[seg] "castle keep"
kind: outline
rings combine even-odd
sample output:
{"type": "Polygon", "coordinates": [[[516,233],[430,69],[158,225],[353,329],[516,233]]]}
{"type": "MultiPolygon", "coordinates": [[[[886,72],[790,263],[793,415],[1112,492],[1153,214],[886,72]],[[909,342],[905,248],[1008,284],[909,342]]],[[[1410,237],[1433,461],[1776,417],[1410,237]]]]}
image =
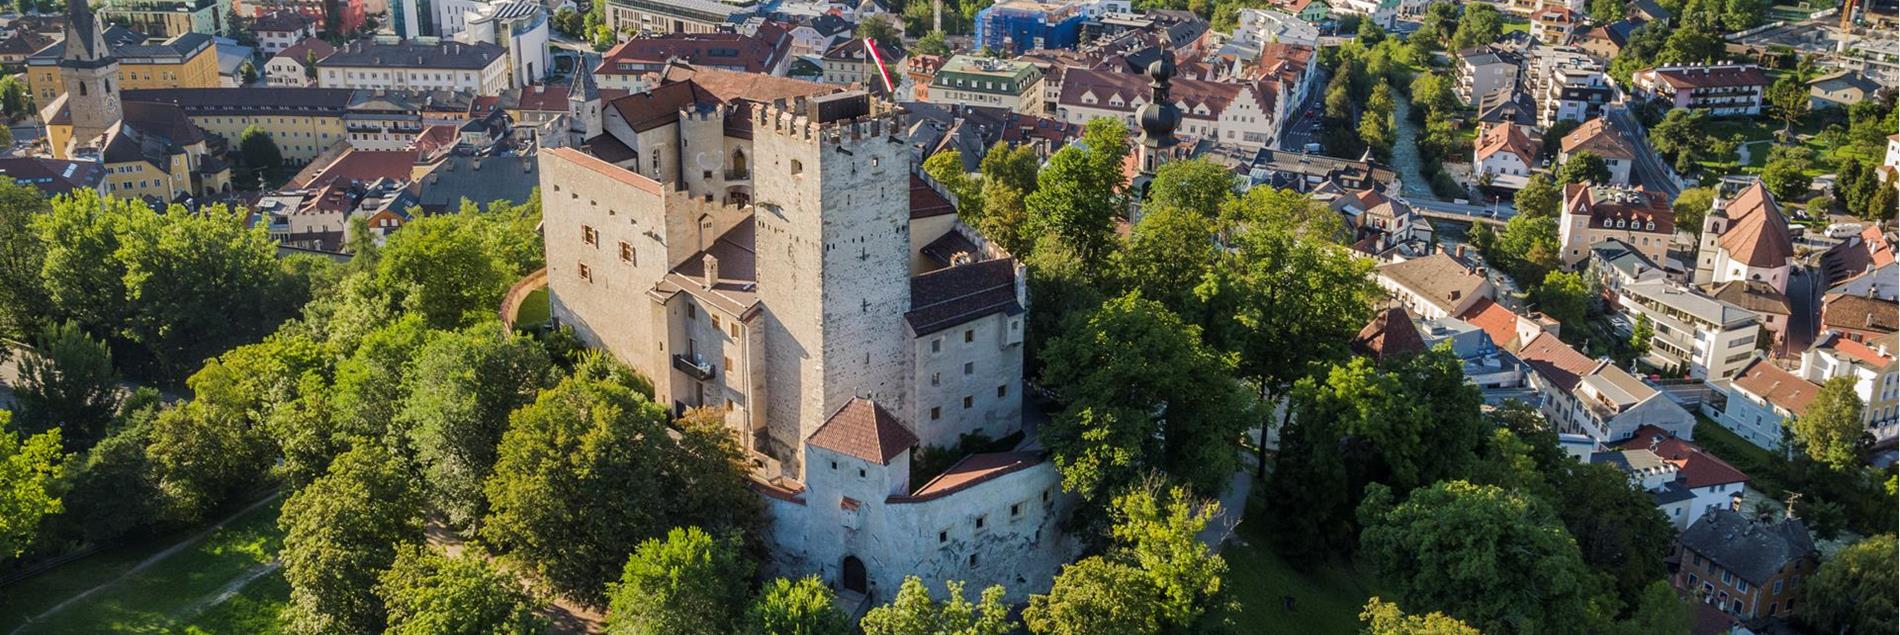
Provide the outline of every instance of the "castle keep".
{"type": "Polygon", "coordinates": [[[603,133],[582,149],[556,148],[540,153],[549,291],[555,319],[654,380],[656,400],[674,409],[716,407],[754,462],[757,485],[772,507],[774,566],[789,574],[820,573],[850,599],[889,598],[905,574],[921,575],[938,588],[945,578],[1006,585],[1019,598],[1048,581],[1068,553],[1055,533],[1061,497],[1054,468],[1033,451],[970,455],[927,483],[911,484],[911,454],[922,447],[955,447],[966,434],[1000,439],[1022,430],[1022,373],[1026,302],[1021,265],[960,222],[945,197],[915,173],[902,111],[866,93],[806,82],[675,66],[653,90],[616,99],[604,110],[603,133]]]}

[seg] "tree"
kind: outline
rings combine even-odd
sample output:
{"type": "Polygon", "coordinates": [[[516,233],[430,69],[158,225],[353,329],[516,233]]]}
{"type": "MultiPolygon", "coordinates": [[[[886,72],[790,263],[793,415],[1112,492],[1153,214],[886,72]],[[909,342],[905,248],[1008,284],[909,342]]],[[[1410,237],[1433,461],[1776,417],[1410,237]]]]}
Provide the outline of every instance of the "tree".
{"type": "Polygon", "coordinates": [[[951,52],[948,46],[943,32],[933,30],[928,32],[919,39],[912,48],[912,53],[929,55],[946,56],[951,52]]]}
{"type": "Polygon", "coordinates": [[[1596,579],[1585,567],[1575,543],[1540,501],[1502,488],[1448,480],[1413,492],[1404,502],[1393,507],[1391,491],[1379,485],[1372,486],[1358,512],[1365,528],[1360,538],[1363,552],[1380,574],[1396,588],[1401,604],[1439,610],[1485,631],[1573,633],[1594,632],[1601,620],[1596,579]]]}
{"type": "Polygon", "coordinates": [[[61,476],[65,459],[60,450],[59,431],[51,430],[23,439],[9,427],[10,414],[0,409],[0,557],[11,558],[18,557],[31,545],[42,518],[62,511],[62,502],[54,488],[61,476]]]}
{"type": "Polygon", "coordinates": [[[1561,166],[1557,174],[1557,182],[1561,185],[1580,183],[1589,184],[1607,184],[1612,176],[1603,157],[1588,151],[1579,151],[1561,166]]]}
{"type": "Polygon", "coordinates": [[[86,541],[102,545],[140,528],[155,525],[163,509],[162,495],[155,471],[146,451],[150,439],[151,421],[158,413],[156,405],[137,408],[104,439],[92,447],[70,472],[64,515],[86,541]]]}
{"type": "Polygon", "coordinates": [[[1199,534],[1220,511],[1218,502],[1194,498],[1185,488],[1164,486],[1156,481],[1149,481],[1117,497],[1112,508],[1114,522],[1110,532],[1117,546],[1111,555],[1134,566],[1148,578],[1157,596],[1155,606],[1159,622],[1167,629],[1184,631],[1218,615],[1225,606],[1225,589],[1222,578],[1228,570],[1225,560],[1200,539],[1199,534]]]}
{"type": "Polygon", "coordinates": [[[255,485],[269,467],[270,440],[236,413],[225,409],[207,407],[198,401],[162,410],[152,423],[151,444],[147,450],[159,479],[167,520],[189,523],[201,519],[206,512],[242,488],[255,485]]]}
{"type": "Polygon", "coordinates": [[[1232,170],[1204,159],[1162,162],[1149,186],[1145,207],[1150,209],[1169,207],[1200,214],[1210,219],[1219,213],[1221,206],[1234,195],[1237,179],[1232,170]]]}
{"type": "Polygon", "coordinates": [[[33,186],[7,182],[0,184],[0,334],[16,337],[26,337],[37,326],[50,302],[41,275],[47,248],[35,227],[35,218],[50,209],[46,198],[33,186]]]}
{"type": "Polygon", "coordinates": [[[1657,580],[1644,587],[1629,618],[1618,623],[1614,632],[1629,635],[1647,635],[1661,633],[1690,633],[1692,628],[1692,611],[1687,601],[1665,580],[1657,580]]]}
{"type": "Polygon", "coordinates": [[[1638,357],[1645,355],[1650,351],[1651,343],[1655,335],[1653,323],[1647,315],[1639,313],[1633,328],[1628,344],[1638,357]]]}
{"type": "Polygon", "coordinates": [[[1562,199],[1557,185],[1549,177],[1541,174],[1534,174],[1527,179],[1525,186],[1516,193],[1514,199],[1516,208],[1520,215],[1555,217],[1562,199]]]}
{"type": "Polygon", "coordinates": [[[1115,245],[1114,226],[1125,212],[1122,164],[1128,153],[1127,127],[1118,120],[1097,117],[1086,125],[1081,144],[1071,144],[1057,151],[1038,174],[1036,190],[1023,198],[1030,231],[1037,235],[1053,235],[1071,247],[1088,272],[1099,272],[1115,245]]]}
{"type": "Polygon", "coordinates": [[[1706,130],[1708,116],[1705,111],[1693,109],[1670,109],[1660,122],[1649,128],[1649,137],[1652,147],[1659,153],[1669,158],[1678,171],[1686,171],[1707,155],[1712,140],[1706,130]]]}
{"type": "Polygon", "coordinates": [[[1676,226],[1699,234],[1702,230],[1703,220],[1714,204],[1714,189],[1697,187],[1681,190],[1673,204],[1676,226]]]}
{"type": "Polygon", "coordinates": [[[1770,110],[1784,125],[1784,134],[1791,133],[1795,125],[1809,113],[1811,107],[1810,100],[1810,91],[1807,78],[1798,73],[1789,73],[1783,75],[1770,86],[1767,95],[1770,110]]]}
{"type": "Polygon", "coordinates": [[[1503,23],[1501,14],[1495,7],[1485,4],[1467,4],[1459,19],[1457,28],[1454,36],[1452,49],[1459,50],[1489,44],[1496,41],[1502,34],[1503,23]]]}
{"type": "Polygon", "coordinates": [[[1806,580],[1801,592],[1803,601],[1796,613],[1798,620],[1818,633],[1894,633],[1896,626],[1895,597],[1900,594],[1900,584],[1896,584],[1896,540],[1892,533],[1864,538],[1822,563],[1817,573],[1806,580]]]}
{"type": "Polygon", "coordinates": [[[253,125],[244,129],[239,140],[239,149],[243,156],[246,164],[255,169],[266,170],[278,168],[283,160],[281,151],[269,133],[257,125],[253,125]]]}
{"type": "Polygon", "coordinates": [[[1359,616],[1361,622],[1365,625],[1363,630],[1366,635],[1480,635],[1480,631],[1452,617],[1435,611],[1425,615],[1407,615],[1397,604],[1384,601],[1375,596],[1369,600],[1359,616]]]}
{"type": "Polygon", "coordinates": [[[854,32],[855,36],[859,39],[869,38],[875,42],[881,47],[895,48],[901,45],[901,37],[893,23],[887,18],[880,16],[871,16],[859,22],[854,32]]]}
{"type": "Polygon", "coordinates": [[[285,500],[278,523],[285,533],[280,556],[292,592],[283,619],[289,631],[299,633],[382,632],[386,624],[385,607],[377,592],[378,577],[395,563],[399,547],[422,543],[422,508],[407,471],[379,444],[365,443],[337,457],[327,473],[285,500]]]}
{"type": "MultiPolygon", "coordinates": [[[[461,405],[466,403],[450,398],[469,396],[459,389],[467,387],[464,382],[449,386],[423,385],[408,379],[412,360],[420,361],[422,350],[431,334],[418,314],[405,314],[399,318],[387,321],[363,337],[349,356],[337,361],[333,385],[329,392],[332,425],[337,433],[364,438],[381,439],[407,435],[406,423],[394,422],[404,410],[412,391],[461,405]]],[[[428,357],[432,362],[432,370],[445,371],[444,360],[469,350],[456,344],[470,344],[463,333],[440,334],[455,341],[428,357]]],[[[469,373],[442,373],[431,378],[438,381],[467,381],[469,373]]],[[[502,339],[498,336],[472,347],[479,351],[513,350],[503,345],[488,345],[488,341],[502,339]]],[[[478,404],[482,395],[491,395],[499,390],[496,386],[484,385],[475,391],[478,404]]],[[[418,419],[446,418],[443,413],[430,412],[418,419]]],[[[505,429],[505,413],[494,413],[495,417],[503,419],[505,429]]],[[[482,356],[479,361],[492,361],[482,356]]]]}
{"type": "Polygon", "coordinates": [[[427,495],[433,507],[445,513],[452,524],[466,525],[480,519],[483,509],[483,482],[490,474],[497,456],[497,446],[508,427],[508,413],[532,402],[537,391],[549,383],[550,363],[543,348],[527,337],[504,332],[497,323],[487,322],[458,332],[438,334],[421,347],[411,362],[402,387],[406,397],[396,423],[403,429],[427,480],[427,495]]]}
{"type": "Polygon", "coordinates": [[[1218,256],[1218,246],[1214,239],[1216,224],[1200,212],[1176,206],[1150,206],[1131,233],[1124,248],[1115,254],[1115,275],[1122,280],[1122,287],[1156,300],[1176,315],[1194,315],[1200,310],[1195,290],[1218,256]]]}
{"type": "Polygon", "coordinates": [[[1813,179],[1806,173],[1811,164],[1806,148],[1798,146],[1780,146],[1771,151],[1768,162],[1761,175],[1761,183],[1780,201],[1799,201],[1805,199],[1813,179]]]}
{"type": "Polygon", "coordinates": [[[860,626],[866,635],[1004,635],[1013,631],[1017,625],[1009,617],[1009,607],[1003,602],[1004,590],[1000,585],[983,589],[976,604],[964,598],[962,581],[946,581],[946,599],[942,602],[934,601],[921,580],[915,576],[907,576],[891,603],[873,608],[861,619],[860,626]]]}
{"type": "Polygon", "coordinates": [[[1591,569],[1609,575],[1620,598],[1634,607],[1651,583],[1664,580],[1667,574],[1664,561],[1675,533],[1674,528],[1646,492],[1632,485],[1627,474],[1620,470],[1603,464],[1577,464],[1555,474],[1556,497],[1549,500],[1557,505],[1557,516],[1576,541],[1582,559],[1591,569]]]}
{"type": "Polygon", "coordinates": [[[461,219],[459,215],[424,216],[403,226],[403,230],[390,236],[376,263],[375,277],[377,292],[392,301],[392,306],[407,312],[420,313],[431,328],[446,329],[464,325],[477,316],[484,320],[490,316],[512,278],[505,265],[492,255],[489,238],[479,221],[461,219]]]}
{"type": "Polygon", "coordinates": [[[1514,279],[1524,281],[1540,281],[1558,267],[1561,247],[1558,241],[1557,222],[1555,216],[1519,215],[1508,220],[1504,230],[1499,236],[1494,254],[1501,263],[1509,269],[1514,279]]]}
{"type": "Polygon", "coordinates": [[[120,396],[109,350],[105,344],[88,336],[72,320],[45,326],[34,340],[34,350],[19,360],[19,381],[15,388],[15,399],[24,428],[36,431],[58,428],[68,451],[79,452],[89,448],[105,435],[107,425],[117,413],[120,396]]]}
{"type": "Polygon", "coordinates": [[[1824,382],[1805,411],[1790,423],[1796,442],[1813,460],[1838,470],[1849,470],[1860,463],[1859,451],[1864,431],[1862,412],[1864,405],[1855,391],[1853,378],[1842,376],[1824,382]]]}
{"type": "Polygon", "coordinates": [[[747,608],[740,633],[747,635],[850,635],[853,631],[849,618],[836,606],[831,589],[815,574],[795,581],[784,578],[777,578],[767,584],[747,608]]]}
{"type": "Polygon", "coordinates": [[[663,540],[655,538],[642,542],[627,561],[619,582],[610,586],[607,631],[613,635],[655,635],[676,633],[686,635],[721,635],[731,632],[738,612],[745,602],[747,586],[754,566],[740,555],[737,537],[716,538],[697,527],[672,528],[663,540]]]}
{"type": "Polygon", "coordinates": [[[1605,24],[1616,22],[1624,19],[1626,12],[1625,5],[1619,0],[1592,0],[1588,6],[1588,14],[1594,22],[1605,24]]]}
{"type": "Polygon", "coordinates": [[[1546,314],[1562,323],[1581,331],[1591,302],[1590,288],[1578,272],[1551,271],[1544,278],[1542,282],[1533,292],[1533,297],[1540,309],[1546,314]]]}
{"type": "Polygon", "coordinates": [[[1090,635],[1098,633],[1114,633],[1130,635],[1153,635],[1162,632],[1159,620],[1160,610],[1155,605],[1158,595],[1141,571],[1131,565],[1111,561],[1100,556],[1092,556],[1065,566],[1056,577],[1048,594],[1032,596],[1030,604],[1023,615],[1029,631],[1037,635],[1090,635]]]}
{"type": "Polygon", "coordinates": [[[546,624],[535,612],[536,604],[514,576],[498,568],[476,552],[466,551],[457,556],[439,555],[426,546],[405,544],[398,546],[393,564],[377,578],[376,593],[388,611],[388,635],[527,635],[544,632],[546,624]]]}
{"type": "Polygon", "coordinates": [[[0,80],[0,109],[10,120],[15,121],[30,114],[32,109],[32,101],[27,85],[16,76],[9,76],[0,80]]]}
{"type": "MultiPolygon", "coordinates": [[[[756,497],[744,488],[744,466],[733,461],[731,445],[722,445],[724,457],[701,456],[684,448],[716,445],[711,439],[686,439],[677,444],[667,435],[665,410],[609,371],[613,363],[597,353],[585,357],[572,375],[511,414],[495,466],[484,487],[490,511],[480,527],[480,536],[519,560],[564,595],[598,606],[605,604],[604,588],[625,569],[627,546],[659,536],[670,526],[697,525],[714,534],[757,527],[761,514],[756,497]]],[[[683,432],[693,437],[694,427],[683,432]]]]}
{"type": "Polygon", "coordinates": [[[1065,406],[1058,416],[1039,431],[1063,475],[1064,488],[1099,502],[1142,471],[1159,470],[1207,495],[1218,495],[1238,465],[1233,442],[1251,422],[1248,418],[1253,401],[1233,379],[1233,360],[1203,345],[1198,327],[1186,323],[1156,302],[1131,294],[1109,301],[1090,313],[1070,316],[1065,332],[1042,348],[1043,382],[1065,406]]]}

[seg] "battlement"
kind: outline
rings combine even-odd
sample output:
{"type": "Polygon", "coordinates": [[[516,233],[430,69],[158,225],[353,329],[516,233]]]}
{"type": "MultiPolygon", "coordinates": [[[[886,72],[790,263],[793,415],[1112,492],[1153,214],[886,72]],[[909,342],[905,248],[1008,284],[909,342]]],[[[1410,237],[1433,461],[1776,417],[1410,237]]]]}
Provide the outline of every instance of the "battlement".
{"type": "Polygon", "coordinates": [[[678,111],[680,121],[705,122],[723,122],[730,110],[725,104],[719,104],[708,108],[700,108],[696,107],[682,108],[678,111]]]}
{"type": "Polygon", "coordinates": [[[904,132],[903,112],[890,102],[876,98],[861,91],[849,91],[812,99],[798,98],[789,102],[782,100],[754,109],[752,116],[755,132],[769,132],[807,141],[814,140],[833,145],[846,144],[881,137],[896,137],[904,132]]]}

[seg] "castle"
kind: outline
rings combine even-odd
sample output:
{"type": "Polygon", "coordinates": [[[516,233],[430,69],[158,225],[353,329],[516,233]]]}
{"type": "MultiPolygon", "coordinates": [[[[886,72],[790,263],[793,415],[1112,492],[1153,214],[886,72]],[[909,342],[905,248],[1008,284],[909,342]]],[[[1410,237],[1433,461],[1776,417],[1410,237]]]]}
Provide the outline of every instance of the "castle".
{"type": "Polygon", "coordinates": [[[819,574],[858,606],[890,598],[905,575],[920,575],[936,589],[946,580],[1006,585],[1015,600],[1042,589],[1075,550],[1058,529],[1067,505],[1054,466],[1034,450],[970,455],[925,483],[912,483],[912,455],[925,447],[952,448],[967,434],[999,439],[1022,431],[1023,339],[1027,307],[1022,266],[955,218],[953,205],[915,173],[902,111],[864,92],[799,81],[677,66],[652,90],[615,99],[604,110],[603,133],[582,149],[556,148],[540,152],[549,289],[554,319],[652,379],[657,400],[679,413],[694,407],[716,407],[755,465],[756,484],[772,514],[770,571],[787,575],[819,574]]]}

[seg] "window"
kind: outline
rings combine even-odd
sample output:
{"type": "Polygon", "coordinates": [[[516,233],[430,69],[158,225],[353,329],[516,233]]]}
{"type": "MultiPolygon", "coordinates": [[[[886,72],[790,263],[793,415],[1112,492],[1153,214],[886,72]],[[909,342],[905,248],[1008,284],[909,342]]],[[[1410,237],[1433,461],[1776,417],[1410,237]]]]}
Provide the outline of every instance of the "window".
{"type": "Polygon", "coordinates": [[[713,328],[717,330],[722,328],[722,324],[720,319],[717,314],[710,314],[711,321],[713,328]]]}
{"type": "Polygon", "coordinates": [[[966,395],[962,400],[963,408],[968,409],[972,408],[973,404],[973,396],[966,395]]]}
{"type": "Polygon", "coordinates": [[[583,225],[583,243],[598,247],[598,236],[596,230],[590,226],[583,225]]]}
{"type": "Polygon", "coordinates": [[[1746,580],[1737,578],[1737,590],[1744,593],[1749,591],[1749,586],[1746,580]]]}
{"type": "Polygon", "coordinates": [[[1769,605],[1767,614],[1771,616],[1775,615],[1777,613],[1778,603],[1773,602],[1769,605]]]}
{"type": "Polygon", "coordinates": [[[637,264],[634,248],[626,242],[622,241],[618,245],[620,259],[627,264],[637,264]]]}
{"type": "Polygon", "coordinates": [[[974,367],[974,362],[965,362],[963,366],[963,374],[967,376],[969,375],[973,375],[974,367]]]}
{"type": "Polygon", "coordinates": [[[1020,516],[1021,508],[1021,503],[1015,503],[1010,506],[1010,516],[1015,517],[1020,516]]]}
{"type": "Polygon", "coordinates": [[[831,461],[830,464],[830,468],[835,471],[838,467],[838,463],[835,461],[831,461]]]}
{"type": "Polygon", "coordinates": [[[1732,584],[1733,578],[1731,572],[1725,569],[1721,573],[1721,581],[1725,584],[1732,584]]]}
{"type": "Polygon", "coordinates": [[[1003,385],[998,385],[996,391],[997,397],[1001,398],[1007,396],[1007,384],[1003,385]]]}
{"type": "Polygon", "coordinates": [[[941,378],[940,377],[940,373],[933,372],[930,379],[930,386],[936,386],[940,385],[941,378]]]}
{"type": "Polygon", "coordinates": [[[980,530],[986,527],[986,515],[980,515],[975,518],[974,523],[975,527],[980,530]]]}
{"type": "Polygon", "coordinates": [[[735,320],[734,322],[730,323],[728,328],[730,336],[737,338],[739,335],[739,331],[738,322],[735,320]]]}
{"type": "Polygon", "coordinates": [[[932,407],[930,410],[930,419],[934,421],[940,419],[940,407],[932,407]]]}
{"type": "Polygon", "coordinates": [[[591,270],[587,264],[583,263],[578,263],[577,268],[577,273],[580,278],[591,283],[592,281],[591,270]]]}
{"type": "Polygon", "coordinates": [[[801,175],[803,170],[802,162],[796,159],[790,161],[791,174],[795,176],[801,175]]]}
{"type": "Polygon", "coordinates": [[[728,356],[722,356],[722,361],[723,367],[728,374],[732,373],[733,366],[731,358],[728,356]]]}
{"type": "Polygon", "coordinates": [[[858,471],[859,478],[865,478],[867,475],[866,470],[861,467],[858,471]]]}
{"type": "Polygon", "coordinates": [[[973,342],[973,329],[966,329],[963,339],[965,343],[969,343],[973,342]]]}
{"type": "Polygon", "coordinates": [[[696,306],[692,304],[686,304],[685,306],[687,318],[690,320],[696,320],[698,312],[696,306]]]}
{"type": "Polygon", "coordinates": [[[930,346],[930,350],[933,354],[941,352],[943,340],[939,337],[932,340],[930,346]]]}
{"type": "Polygon", "coordinates": [[[1743,602],[1738,599],[1733,601],[1732,605],[1732,612],[1738,614],[1742,613],[1744,609],[1743,602]]]}
{"type": "Polygon", "coordinates": [[[1783,592],[1784,580],[1780,579],[1776,579],[1773,588],[1773,592],[1775,595],[1779,595],[1783,592]]]}
{"type": "Polygon", "coordinates": [[[939,540],[940,544],[947,543],[948,538],[948,534],[947,530],[945,531],[939,531],[939,540]]]}

